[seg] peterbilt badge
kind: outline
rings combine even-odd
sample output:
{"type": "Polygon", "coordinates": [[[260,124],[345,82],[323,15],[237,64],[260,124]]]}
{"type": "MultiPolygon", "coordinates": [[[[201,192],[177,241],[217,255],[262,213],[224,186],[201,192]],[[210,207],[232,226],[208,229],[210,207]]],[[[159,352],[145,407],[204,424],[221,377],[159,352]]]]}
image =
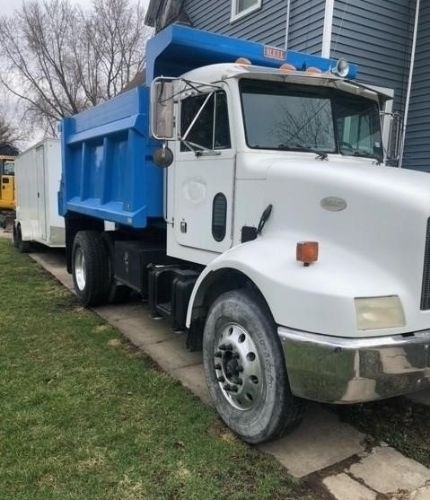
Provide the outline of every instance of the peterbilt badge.
{"type": "Polygon", "coordinates": [[[347,208],[347,202],[343,199],[339,197],[331,196],[322,199],[320,203],[321,207],[329,211],[336,212],[341,211],[347,208]]]}

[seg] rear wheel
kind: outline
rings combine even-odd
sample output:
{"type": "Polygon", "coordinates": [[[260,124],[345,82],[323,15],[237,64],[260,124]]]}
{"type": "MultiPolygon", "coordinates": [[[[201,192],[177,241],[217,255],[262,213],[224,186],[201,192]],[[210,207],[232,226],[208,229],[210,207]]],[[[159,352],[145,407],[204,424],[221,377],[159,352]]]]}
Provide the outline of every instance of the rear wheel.
{"type": "Polygon", "coordinates": [[[272,319],[265,306],[255,294],[247,290],[238,290],[225,293],[216,300],[210,309],[204,330],[203,349],[205,374],[210,394],[221,417],[228,426],[244,440],[250,443],[260,443],[280,436],[287,430],[293,428],[302,418],[304,402],[293,396],[290,390],[281,345],[272,319]]]}
{"type": "Polygon", "coordinates": [[[84,306],[93,306],[100,305],[106,302],[109,291],[109,270],[107,249],[100,233],[96,231],[81,231],[76,234],[73,244],[72,255],[72,273],[75,290],[81,302],[84,306]]]}

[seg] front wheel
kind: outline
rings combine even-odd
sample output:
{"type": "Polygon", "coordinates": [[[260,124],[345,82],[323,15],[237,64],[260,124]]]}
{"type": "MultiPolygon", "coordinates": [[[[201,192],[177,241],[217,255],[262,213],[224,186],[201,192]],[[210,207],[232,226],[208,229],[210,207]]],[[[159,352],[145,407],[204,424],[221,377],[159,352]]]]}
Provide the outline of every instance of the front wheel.
{"type": "Polygon", "coordinates": [[[248,290],[243,289],[225,293],[216,300],[209,311],[204,331],[203,344],[204,368],[209,391],[219,414],[226,424],[243,440],[254,444],[264,442],[280,436],[299,422],[303,413],[303,402],[292,395],[289,386],[281,345],[271,316],[257,295],[248,290]]]}

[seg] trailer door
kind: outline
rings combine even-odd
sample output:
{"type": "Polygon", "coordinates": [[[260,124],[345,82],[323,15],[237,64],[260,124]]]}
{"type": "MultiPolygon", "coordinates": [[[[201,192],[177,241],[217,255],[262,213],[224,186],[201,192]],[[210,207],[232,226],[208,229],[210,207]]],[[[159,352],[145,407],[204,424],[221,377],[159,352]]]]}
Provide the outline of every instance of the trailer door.
{"type": "Polygon", "coordinates": [[[178,141],[177,146],[174,177],[174,228],[176,240],[180,245],[217,252],[223,252],[232,246],[232,220],[235,154],[231,141],[227,97],[224,91],[220,90],[206,94],[198,94],[184,99],[181,103],[181,121],[180,128],[182,141],[178,141]]]}

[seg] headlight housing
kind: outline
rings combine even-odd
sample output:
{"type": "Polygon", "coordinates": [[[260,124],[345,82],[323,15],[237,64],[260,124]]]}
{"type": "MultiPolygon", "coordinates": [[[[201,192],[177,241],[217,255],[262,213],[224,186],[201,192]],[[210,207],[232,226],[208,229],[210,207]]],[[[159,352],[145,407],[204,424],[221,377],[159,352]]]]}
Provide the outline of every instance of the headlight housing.
{"type": "Polygon", "coordinates": [[[405,319],[402,305],[399,297],[395,295],[390,296],[354,298],[356,312],[357,326],[358,330],[367,330],[393,328],[405,326],[405,319]]]}

